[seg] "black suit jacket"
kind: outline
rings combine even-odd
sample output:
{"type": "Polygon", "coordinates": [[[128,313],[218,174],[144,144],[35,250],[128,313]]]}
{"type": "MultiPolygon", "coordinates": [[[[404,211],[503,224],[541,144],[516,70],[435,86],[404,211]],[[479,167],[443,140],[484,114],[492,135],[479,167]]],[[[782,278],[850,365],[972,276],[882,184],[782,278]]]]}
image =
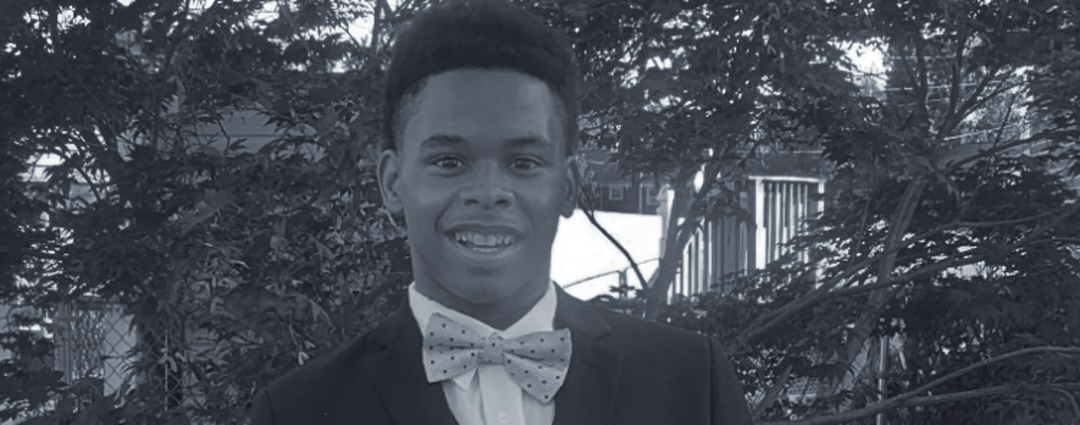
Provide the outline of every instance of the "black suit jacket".
{"type": "MultiPolygon", "coordinates": [[[[566,380],[554,399],[556,404],[555,425],[653,424],[721,424],[742,425],[751,423],[742,390],[730,364],[715,341],[701,335],[603,310],[576,299],[557,288],[556,329],[570,328],[573,352],[566,380]]],[[[334,353],[323,356],[271,383],[268,388],[257,395],[249,416],[253,425],[329,424],[388,424],[411,425],[456,423],[446,402],[441,383],[427,383],[421,361],[421,334],[407,303],[369,333],[334,353]]]]}

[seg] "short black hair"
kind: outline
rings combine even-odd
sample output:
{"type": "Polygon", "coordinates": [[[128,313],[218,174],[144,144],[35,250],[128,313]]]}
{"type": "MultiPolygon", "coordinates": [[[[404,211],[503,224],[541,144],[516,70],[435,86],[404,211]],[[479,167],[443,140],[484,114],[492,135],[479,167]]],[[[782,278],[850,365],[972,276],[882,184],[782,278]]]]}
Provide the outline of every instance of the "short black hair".
{"type": "Polygon", "coordinates": [[[564,32],[550,26],[536,15],[506,1],[492,0],[461,0],[447,2],[426,10],[413,19],[394,42],[384,95],[383,125],[384,149],[397,150],[403,122],[399,116],[412,97],[421,90],[428,77],[448,71],[465,68],[514,70],[537,78],[545,82],[557,97],[557,106],[564,116],[566,155],[572,155],[576,144],[578,129],[577,69],[571,45],[564,32]]]}

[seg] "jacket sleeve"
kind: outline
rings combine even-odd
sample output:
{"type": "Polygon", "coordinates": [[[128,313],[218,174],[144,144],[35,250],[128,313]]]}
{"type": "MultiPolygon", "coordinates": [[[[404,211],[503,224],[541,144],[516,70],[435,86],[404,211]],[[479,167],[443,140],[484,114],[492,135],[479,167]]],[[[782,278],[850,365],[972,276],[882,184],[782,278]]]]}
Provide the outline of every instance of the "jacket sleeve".
{"type": "Polygon", "coordinates": [[[711,421],[712,425],[751,425],[752,423],[743,389],[734,372],[731,362],[723,353],[721,346],[713,339],[709,337],[709,343],[712,359],[712,365],[711,388],[712,392],[711,421]]]}
{"type": "Polygon", "coordinates": [[[246,425],[275,425],[275,421],[268,392],[268,389],[264,389],[256,394],[254,401],[247,413],[247,417],[244,423],[246,425]]]}

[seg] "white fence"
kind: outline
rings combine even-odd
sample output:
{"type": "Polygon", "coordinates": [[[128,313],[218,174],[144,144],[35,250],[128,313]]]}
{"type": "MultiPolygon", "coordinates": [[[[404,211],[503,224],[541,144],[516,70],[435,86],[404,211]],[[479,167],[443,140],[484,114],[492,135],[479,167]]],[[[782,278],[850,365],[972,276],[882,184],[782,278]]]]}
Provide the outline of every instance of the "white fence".
{"type": "Polygon", "coordinates": [[[681,295],[688,296],[708,290],[725,274],[763,267],[767,264],[788,253],[785,244],[804,229],[806,219],[823,210],[824,204],[819,195],[824,193],[824,181],[820,179],[782,176],[750,176],[747,180],[735,184],[741,195],[741,206],[749,211],[754,221],[750,222],[731,217],[706,222],[691,239],[685,248],[682,266],[670,290],[670,295],[681,295]]]}

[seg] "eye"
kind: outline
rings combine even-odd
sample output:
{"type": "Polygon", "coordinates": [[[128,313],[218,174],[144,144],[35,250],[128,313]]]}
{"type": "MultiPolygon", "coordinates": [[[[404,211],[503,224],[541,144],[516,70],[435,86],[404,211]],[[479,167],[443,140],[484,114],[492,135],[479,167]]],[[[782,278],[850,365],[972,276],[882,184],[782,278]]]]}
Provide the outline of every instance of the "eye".
{"type": "Polygon", "coordinates": [[[464,165],[461,160],[455,157],[444,156],[436,158],[432,161],[432,164],[439,168],[448,169],[454,169],[459,168],[464,165]]]}
{"type": "Polygon", "coordinates": [[[511,167],[516,170],[523,171],[528,171],[540,167],[540,162],[534,159],[530,158],[516,158],[511,163],[511,167]]]}

